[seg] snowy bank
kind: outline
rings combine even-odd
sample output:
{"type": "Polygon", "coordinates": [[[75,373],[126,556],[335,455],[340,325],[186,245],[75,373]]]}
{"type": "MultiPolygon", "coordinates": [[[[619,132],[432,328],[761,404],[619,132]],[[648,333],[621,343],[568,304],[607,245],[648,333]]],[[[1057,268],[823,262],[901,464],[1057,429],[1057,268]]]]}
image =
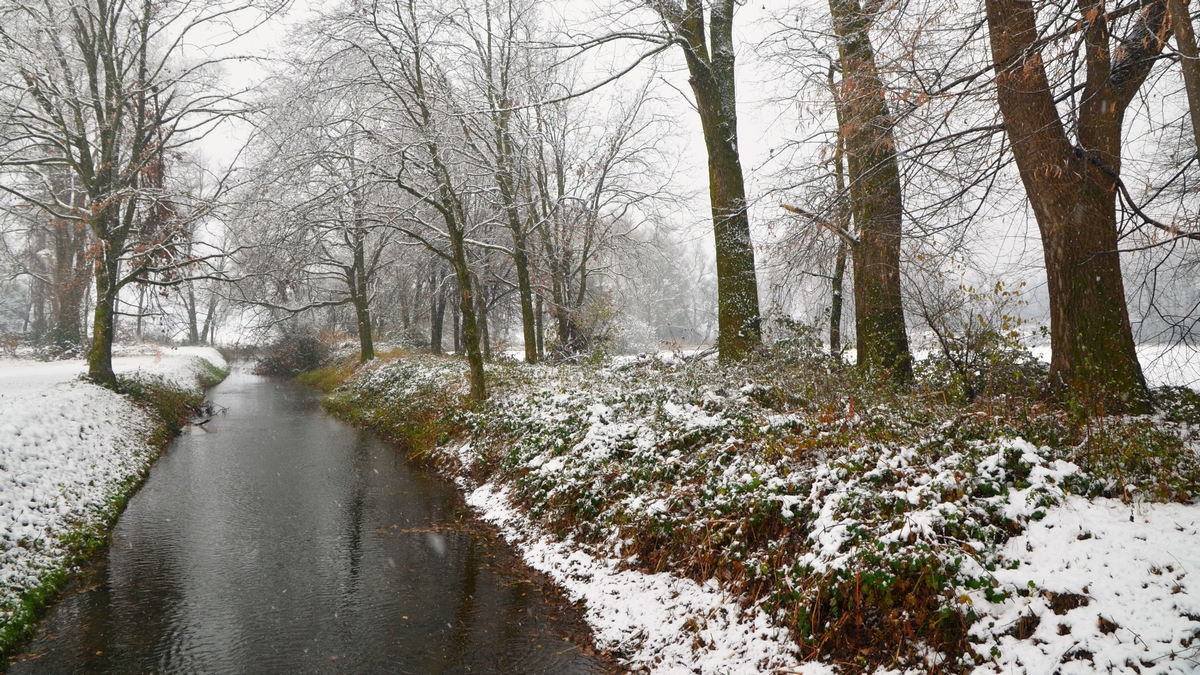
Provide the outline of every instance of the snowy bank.
{"type": "Polygon", "coordinates": [[[1200,505],[1200,398],[1149,417],[1078,421],[1031,398],[1003,397],[970,404],[872,389],[825,359],[786,356],[778,360],[734,366],[677,359],[625,359],[607,367],[492,366],[492,399],[483,406],[464,406],[465,366],[456,360],[416,357],[365,367],[326,401],[332,412],[379,431],[457,480],[473,506],[573,598],[583,600],[599,646],[610,648],[632,671],[649,673],[880,672],[1184,672],[1197,669],[1200,621],[1185,578],[1200,555],[1200,505]]]}
{"type": "MultiPolygon", "coordinates": [[[[134,485],[140,480],[161,448],[151,447],[150,437],[163,422],[128,397],[80,379],[87,369],[84,361],[47,362],[0,360],[0,654],[29,619],[30,594],[44,595],[43,586],[60,584],[81,538],[105,529],[134,485]]],[[[224,371],[228,366],[216,350],[208,348],[161,349],[113,359],[118,377],[129,377],[154,384],[161,382],[200,397],[204,382],[213,380],[213,369],[224,371]]]]}
{"type": "Polygon", "coordinates": [[[786,631],[756,606],[745,610],[712,579],[703,585],[667,572],[650,574],[627,568],[620,556],[597,557],[574,545],[572,540],[557,541],[512,506],[505,489],[488,484],[471,490],[469,482],[459,481],[469,491],[467,501],[487,521],[497,525],[507,541],[518,548],[528,565],[550,576],[572,601],[584,601],[587,619],[598,645],[623,656],[622,662],[633,671],[670,675],[782,672],[816,675],[833,671],[822,664],[797,664],[797,650],[786,631]]]}

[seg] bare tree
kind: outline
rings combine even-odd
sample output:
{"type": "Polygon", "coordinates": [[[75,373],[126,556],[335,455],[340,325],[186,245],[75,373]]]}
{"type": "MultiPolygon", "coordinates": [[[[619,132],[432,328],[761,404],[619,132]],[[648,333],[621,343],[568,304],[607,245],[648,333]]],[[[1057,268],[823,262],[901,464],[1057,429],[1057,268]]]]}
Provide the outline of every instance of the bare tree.
{"type": "Polygon", "coordinates": [[[1074,142],[1062,118],[1046,72],[1034,6],[1022,0],[987,0],[986,7],[996,78],[997,97],[1014,157],[1041,232],[1047,271],[1051,322],[1051,387],[1061,394],[1104,405],[1107,410],[1147,410],[1147,389],[1135,351],[1119,258],[1116,203],[1122,185],[1120,175],[1124,115],[1163,48],[1164,2],[1153,2],[1127,20],[1123,36],[1111,32],[1122,23],[1111,20],[1104,1],[1081,2],[1078,7],[1085,76],[1072,117],[1074,142]]]}
{"type": "Polygon", "coordinates": [[[392,175],[396,186],[415,200],[419,206],[395,222],[408,234],[446,256],[454,270],[459,291],[459,309],[470,372],[470,390],[473,400],[484,400],[487,394],[474,287],[467,248],[469,222],[463,197],[468,193],[457,167],[458,141],[447,134],[457,128],[452,111],[442,106],[452,105],[452,87],[438,48],[439,31],[445,30],[444,13],[412,0],[396,0],[392,2],[369,2],[350,7],[336,18],[328,36],[335,48],[356,53],[366,65],[366,82],[381,91],[388,100],[395,124],[403,130],[391,140],[396,163],[392,175]],[[426,217],[432,213],[440,225],[426,217]]]}
{"type": "Polygon", "coordinates": [[[718,346],[721,358],[727,360],[741,360],[761,343],[758,289],[743,173],[738,145],[733,29],[735,0],[686,0],[682,5],[674,0],[645,0],[637,4],[653,11],[660,22],[657,29],[623,31],[593,42],[598,45],[616,39],[633,38],[659,45],[639,61],[677,44],[683,51],[706,145],[709,173],[709,189],[714,231],[718,285],[718,346]]]}
{"type": "Polygon", "coordinates": [[[864,11],[858,0],[830,0],[830,10],[838,43],[842,80],[834,96],[839,126],[837,155],[845,154],[850,201],[857,237],[847,238],[853,258],[858,365],[864,372],[885,374],[902,386],[912,381],[912,359],[908,346],[901,293],[900,244],[903,217],[902,194],[893,119],[885,98],[885,89],[877,70],[875,52],[870,37],[871,14],[864,11]]]}
{"type": "Polygon", "coordinates": [[[228,96],[214,91],[203,78],[217,60],[183,61],[181,53],[190,35],[215,21],[225,21],[252,6],[242,3],[147,0],[135,4],[102,0],[42,0],[38,2],[6,2],[6,33],[0,65],[4,70],[1,95],[14,132],[5,137],[4,167],[29,172],[46,182],[50,170],[65,169],[74,175],[86,204],[63,203],[51,189],[38,194],[2,183],[0,187],[58,217],[86,224],[95,243],[93,261],[96,301],[93,318],[93,342],[89,356],[89,377],[107,386],[115,387],[111,353],[119,292],[130,283],[180,283],[178,271],[210,257],[180,258],[183,232],[176,220],[155,219],[155,204],[167,198],[161,187],[146,184],[147,173],[180,153],[182,146],[198,137],[227,109],[228,96]]]}

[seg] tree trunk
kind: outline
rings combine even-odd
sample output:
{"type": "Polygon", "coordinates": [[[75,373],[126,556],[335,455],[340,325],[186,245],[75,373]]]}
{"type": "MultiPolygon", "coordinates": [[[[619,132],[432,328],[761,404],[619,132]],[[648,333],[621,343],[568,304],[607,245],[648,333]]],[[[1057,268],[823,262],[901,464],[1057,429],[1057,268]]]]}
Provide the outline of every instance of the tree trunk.
{"type": "MultiPolygon", "coordinates": [[[[188,345],[195,345],[199,343],[200,331],[198,315],[198,309],[196,305],[196,299],[194,291],[194,283],[189,281],[187,284],[187,297],[185,303],[188,322],[188,345]]],[[[141,313],[139,308],[139,321],[141,313]]]]}
{"type": "Polygon", "coordinates": [[[112,363],[112,349],[115,332],[115,306],[118,290],[113,282],[117,274],[116,264],[101,253],[101,259],[96,262],[95,275],[96,303],[93,318],[93,337],[88,359],[88,376],[94,382],[110,389],[116,390],[117,382],[112,363]]]}
{"type": "Polygon", "coordinates": [[[735,53],[732,35],[735,0],[716,0],[711,3],[709,35],[705,34],[703,3],[699,0],[688,0],[682,10],[672,3],[656,2],[650,3],[681,37],[707,149],[710,187],[710,202],[714,226],[718,296],[718,349],[721,360],[741,360],[762,343],[754,253],[751,241],[743,175],[738,149],[735,95],[735,53]]]}
{"type": "Polygon", "coordinates": [[[430,318],[431,327],[430,340],[430,346],[432,354],[442,354],[443,328],[446,302],[445,297],[445,291],[435,268],[431,281],[431,295],[430,318]]]}
{"type": "Polygon", "coordinates": [[[483,357],[485,361],[491,361],[492,358],[487,318],[487,312],[486,289],[482,283],[477,283],[478,292],[476,294],[477,301],[476,303],[480,336],[480,341],[483,353],[483,357]]]}
{"type": "Polygon", "coordinates": [[[438,272],[437,265],[433,265],[433,270],[430,274],[430,352],[436,354],[442,353],[442,326],[445,319],[446,304],[445,295],[445,290],[442,286],[442,280],[438,279],[438,272]]]}
{"type": "Polygon", "coordinates": [[[539,360],[541,351],[538,347],[539,337],[537,324],[540,319],[534,315],[532,284],[530,278],[528,258],[525,249],[526,241],[517,242],[514,236],[514,264],[516,269],[521,308],[525,358],[526,363],[535,363],[539,360]]]}
{"type": "Polygon", "coordinates": [[[463,233],[458,227],[450,228],[453,253],[453,261],[459,285],[460,295],[459,311],[462,323],[462,339],[464,343],[470,371],[470,388],[472,400],[481,401],[487,398],[483,356],[480,346],[480,336],[474,309],[474,290],[466,259],[463,233]]]}
{"type": "Polygon", "coordinates": [[[215,341],[215,324],[217,305],[218,299],[216,293],[210,290],[208,306],[201,335],[201,344],[213,344],[215,341]]]}
{"type": "Polygon", "coordinates": [[[347,273],[352,300],[356,313],[356,322],[360,345],[360,362],[364,363],[375,358],[372,333],[373,329],[369,309],[369,287],[367,278],[366,261],[364,245],[365,232],[361,226],[355,228],[354,233],[353,262],[347,273]]]}
{"type": "Polygon", "coordinates": [[[1194,30],[1187,7],[1187,0],[1167,0],[1172,29],[1180,56],[1180,64],[1184,79],[1194,140],[1197,152],[1200,153],[1200,51],[1198,51],[1194,30]]]}
{"type": "MultiPolygon", "coordinates": [[[[831,282],[831,303],[829,336],[831,356],[840,361],[842,352],[841,335],[841,327],[843,308],[843,285],[849,245],[845,238],[839,237],[838,246],[831,282]]],[[[837,207],[838,225],[848,232],[853,232],[852,217],[849,209],[844,208],[844,201],[847,190],[844,165],[845,143],[842,127],[842,111],[833,79],[833,63],[829,68],[828,76],[830,91],[838,102],[835,106],[838,124],[834,157],[835,167],[835,185],[838,197],[837,207]]]]}
{"type": "Polygon", "coordinates": [[[82,298],[88,289],[89,276],[85,250],[87,231],[85,225],[71,221],[54,219],[52,223],[55,257],[51,303],[54,311],[53,324],[53,340],[60,345],[82,345],[81,326],[84,320],[81,311],[82,298]]]}
{"type": "Polygon", "coordinates": [[[1163,47],[1157,36],[1166,12],[1160,2],[1149,5],[1143,13],[1142,39],[1127,40],[1115,60],[1111,55],[1103,4],[1081,3],[1081,9],[1097,18],[1084,24],[1087,74],[1077,119],[1080,147],[1072,146],[1061,121],[1038,48],[1035,11],[1029,0],[986,0],[999,105],[1021,178],[1041,231],[1048,283],[1052,353],[1049,387],[1057,396],[1108,412],[1149,410],[1146,386],[1137,358],[1128,315],[1119,258],[1115,207],[1124,111],[1148,75],[1153,58],[1163,47]]]}
{"type": "Polygon", "coordinates": [[[834,30],[839,39],[839,56],[842,67],[841,87],[836,97],[848,171],[851,209],[858,232],[858,243],[852,249],[858,369],[874,376],[884,376],[901,387],[912,383],[913,375],[901,295],[900,248],[903,212],[902,195],[892,119],[876,67],[873,48],[869,36],[869,22],[857,0],[829,0],[834,30]]]}
{"type": "Polygon", "coordinates": [[[360,362],[364,363],[375,358],[375,354],[373,345],[372,326],[367,298],[356,295],[353,302],[355,309],[360,345],[360,362]]]}
{"type": "Polygon", "coordinates": [[[830,354],[840,360],[842,351],[841,340],[841,327],[843,308],[843,284],[847,255],[847,244],[840,240],[831,283],[832,297],[831,303],[829,335],[830,345],[830,354]]]}
{"type": "Polygon", "coordinates": [[[537,356],[539,361],[545,359],[544,338],[544,315],[543,300],[541,294],[538,294],[536,300],[536,342],[537,356]]]}
{"type": "Polygon", "coordinates": [[[452,311],[451,315],[452,319],[453,349],[454,356],[462,356],[462,332],[460,320],[461,316],[461,291],[460,293],[460,304],[456,307],[452,307],[452,311]]]}

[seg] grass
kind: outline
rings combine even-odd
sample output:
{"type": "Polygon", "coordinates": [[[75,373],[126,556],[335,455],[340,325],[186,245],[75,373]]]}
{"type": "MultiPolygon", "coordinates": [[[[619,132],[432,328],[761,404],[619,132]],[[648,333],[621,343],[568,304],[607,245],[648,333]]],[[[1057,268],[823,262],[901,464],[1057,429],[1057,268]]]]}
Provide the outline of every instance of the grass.
{"type": "Polygon", "coordinates": [[[988,571],[1007,563],[996,555],[1000,545],[1068,494],[1184,502],[1200,492],[1200,461],[1196,453],[1196,394],[1174,390],[1159,392],[1162,412],[1155,417],[1079,420],[1022,392],[964,399],[924,387],[904,394],[865,380],[811,349],[786,349],[738,366],[645,359],[616,366],[531,367],[514,364],[488,366],[493,398],[476,408],[466,404],[465,365],[449,358],[411,357],[362,368],[325,399],[329,411],[401,445],[411,457],[449,474],[507,485],[520,508],[550,531],[624,558],[627,565],[650,572],[669,570],[702,582],[711,578],[788,625],[806,657],[834,661],[854,673],[894,667],[926,667],[933,672],[960,672],[988,660],[992,645],[972,643],[967,630],[978,617],[976,605],[1005,601],[1021,590],[998,588],[988,571]],[[924,663],[930,649],[949,657],[939,663],[924,663]]]}
{"type": "MultiPolygon", "coordinates": [[[[62,547],[67,553],[59,566],[45,573],[37,585],[23,594],[8,620],[0,629],[0,670],[6,668],[8,658],[16,653],[34,636],[37,622],[45,610],[82,568],[108,547],[112,529],[129,500],[145,481],[151,464],[162,454],[203,403],[203,395],[171,384],[159,377],[119,377],[118,390],[149,413],[154,424],[146,440],[150,452],[142,470],[127,477],[113,488],[103,504],[95,509],[86,520],[60,536],[62,547]]],[[[198,378],[204,388],[211,387],[224,379],[229,373],[202,360],[204,367],[198,378]]]]}

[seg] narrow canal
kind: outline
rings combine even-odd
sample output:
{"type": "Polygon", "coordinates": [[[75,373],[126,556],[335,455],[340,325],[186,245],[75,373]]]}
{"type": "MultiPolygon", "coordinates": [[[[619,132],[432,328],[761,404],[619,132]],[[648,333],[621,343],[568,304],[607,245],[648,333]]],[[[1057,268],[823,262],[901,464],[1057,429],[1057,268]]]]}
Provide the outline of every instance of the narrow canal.
{"type": "Polygon", "coordinates": [[[393,448],[322,413],[319,393],[288,382],[236,373],[209,393],[214,403],[228,411],[176,440],[119,519],[108,554],[83,586],[68,593],[49,613],[27,651],[9,666],[10,674],[115,673],[295,674],[300,673],[607,673],[612,667],[589,649],[579,614],[520,566],[506,547],[471,524],[452,485],[407,466],[393,448]]]}

